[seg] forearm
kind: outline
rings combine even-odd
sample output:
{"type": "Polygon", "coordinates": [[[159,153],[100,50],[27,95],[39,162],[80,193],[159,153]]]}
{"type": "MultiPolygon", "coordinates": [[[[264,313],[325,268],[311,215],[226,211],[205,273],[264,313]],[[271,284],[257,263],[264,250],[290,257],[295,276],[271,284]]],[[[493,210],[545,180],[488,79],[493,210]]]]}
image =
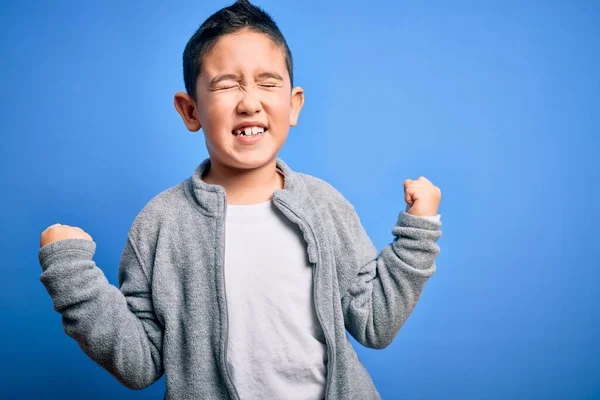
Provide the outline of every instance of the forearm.
{"type": "Polygon", "coordinates": [[[104,274],[92,259],[96,243],[81,239],[69,239],[51,243],[40,249],[39,258],[43,270],[40,279],[52,298],[55,310],[62,314],[63,327],[66,333],[78,342],[81,348],[95,361],[128,387],[138,389],[148,386],[162,376],[161,337],[161,330],[153,317],[151,300],[147,295],[143,284],[138,283],[141,278],[145,279],[135,260],[129,258],[134,256],[129,241],[123,254],[122,265],[126,263],[132,274],[131,279],[139,281],[131,283],[129,297],[108,282],[104,274]],[[130,307],[136,310],[135,314],[130,307]]]}
{"type": "Polygon", "coordinates": [[[342,304],[345,312],[347,329],[362,345],[374,348],[383,348],[390,344],[415,307],[426,283],[435,270],[435,259],[440,250],[436,240],[441,236],[441,223],[434,220],[415,217],[406,213],[401,213],[393,231],[395,238],[393,242],[385,247],[379,254],[375,255],[360,268],[357,277],[342,299],[342,304]]]}

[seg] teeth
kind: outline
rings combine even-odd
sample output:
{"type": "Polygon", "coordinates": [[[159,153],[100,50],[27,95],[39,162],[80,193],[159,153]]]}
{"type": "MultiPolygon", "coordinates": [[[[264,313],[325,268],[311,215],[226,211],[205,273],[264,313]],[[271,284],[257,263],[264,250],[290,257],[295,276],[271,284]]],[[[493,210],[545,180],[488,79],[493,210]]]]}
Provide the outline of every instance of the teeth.
{"type": "Polygon", "coordinates": [[[264,128],[255,126],[253,127],[247,127],[243,129],[239,129],[234,131],[235,135],[237,136],[241,135],[245,136],[249,136],[264,133],[264,128]]]}

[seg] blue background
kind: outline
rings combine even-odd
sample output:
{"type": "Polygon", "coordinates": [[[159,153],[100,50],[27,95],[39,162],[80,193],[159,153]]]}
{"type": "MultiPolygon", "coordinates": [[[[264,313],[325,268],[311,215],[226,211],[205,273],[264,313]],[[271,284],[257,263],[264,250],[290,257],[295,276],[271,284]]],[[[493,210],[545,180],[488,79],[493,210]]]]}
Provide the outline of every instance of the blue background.
{"type": "MultiPolygon", "coordinates": [[[[443,233],[436,274],[430,280],[417,307],[394,342],[382,352],[355,345],[384,399],[600,399],[600,344],[598,210],[600,171],[594,159],[600,152],[600,3],[569,1],[525,2],[368,1],[256,1],[277,20],[295,56],[296,82],[306,89],[306,105],[280,156],[294,169],[321,177],[334,185],[354,204],[368,233],[379,248],[387,244],[398,212],[403,209],[403,180],[424,175],[442,189],[443,233]]],[[[0,111],[1,246],[3,258],[0,285],[0,378],[3,398],[120,399],[163,398],[164,378],[144,391],[130,391],[90,360],[62,330],[61,320],[41,282],[37,255],[40,232],[55,222],[83,227],[99,244],[94,259],[112,284],[117,283],[117,266],[131,221],[155,194],[187,178],[207,155],[202,135],[188,133],[173,106],[173,93],[183,89],[181,57],[186,41],[208,15],[229,3],[220,1],[4,2],[0,2],[0,88],[2,95],[0,111]]]]}

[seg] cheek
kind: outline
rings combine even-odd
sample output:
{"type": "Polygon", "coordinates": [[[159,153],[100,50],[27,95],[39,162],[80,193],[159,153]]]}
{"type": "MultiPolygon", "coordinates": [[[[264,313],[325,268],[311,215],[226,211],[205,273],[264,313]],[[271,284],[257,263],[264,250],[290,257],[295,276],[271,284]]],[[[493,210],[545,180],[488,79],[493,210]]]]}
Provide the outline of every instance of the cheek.
{"type": "Polygon", "coordinates": [[[208,129],[213,130],[221,130],[224,125],[229,123],[231,114],[235,109],[236,100],[223,96],[218,98],[212,99],[207,103],[203,109],[204,126],[208,129]]]}
{"type": "Polygon", "coordinates": [[[290,97],[285,95],[279,95],[271,101],[265,105],[265,107],[273,119],[273,122],[275,122],[279,125],[284,125],[289,124],[290,108],[290,97]]]}

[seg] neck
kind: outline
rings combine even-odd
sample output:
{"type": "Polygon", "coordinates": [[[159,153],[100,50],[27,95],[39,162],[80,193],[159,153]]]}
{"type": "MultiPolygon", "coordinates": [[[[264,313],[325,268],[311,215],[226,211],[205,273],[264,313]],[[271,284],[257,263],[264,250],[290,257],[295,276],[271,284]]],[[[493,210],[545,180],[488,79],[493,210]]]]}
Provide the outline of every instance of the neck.
{"type": "Polygon", "coordinates": [[[276,169],[276,159],[263,166],[254,169],[244,170],[232,168],[211,160],[210,168],[203,178],[206,183],[219,185],[223,187],[227,195],[227,203],[231,205],[244,205],[255,204],[270,201],[275,190],[283,188],[284,180],[284,176],[276,169]]]}

